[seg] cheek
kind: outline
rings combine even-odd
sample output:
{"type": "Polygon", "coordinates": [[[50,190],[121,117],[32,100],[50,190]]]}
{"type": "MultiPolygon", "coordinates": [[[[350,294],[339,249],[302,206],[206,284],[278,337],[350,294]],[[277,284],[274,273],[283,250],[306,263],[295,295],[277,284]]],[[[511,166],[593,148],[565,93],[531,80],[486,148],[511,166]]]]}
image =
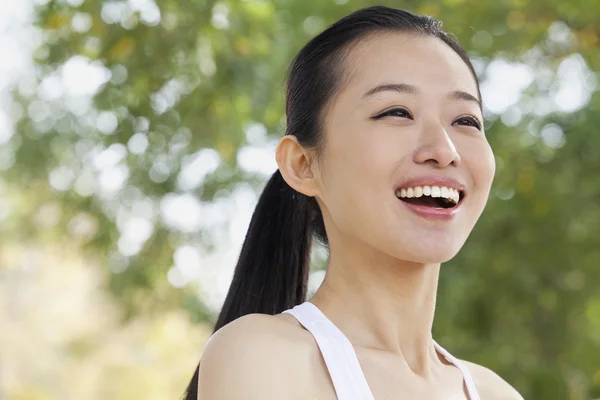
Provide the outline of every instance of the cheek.
{"type": "Polygon", "coordinates": [[[352,126],[348,124],[336,132],[329,148],[329,159],[336,164],[334,169],[336,175],[341,173],[345,176],[350,175],[352,182],[349,187],[355,187],[371,183],[373,179],[384,178],[391,160],[398,159],[398,153],[394,151],[394,147],[385,141],[385,137],[375,130],[368,124],[357,122],[352,126]]]}
{"type": "Polygon", "coordinates": [[[474,185],[474,188],[483,199],[487,199],[495,174],[495,158],[492,150],[488,142],[482,139],[477,145],[470,146],[466,153],[464,160],[474,185]]]}
{"type": "Polygon", "coordinates": [[[376,192],[381,184],[384,174],[382,166],[378,162],[377,152],[370,147],[360,146],[356,146],[353,144],[339,148],[335,156],[330,157],[328,164],[327,179],[324,183],[327,197],[326,201],[331,201],[331,207],[337,207],[345,212],[360,207],[364,207],[365,202],[376,192]]]}
{"type": "Polygon", "coordinates": [[[495,157],[490,145],[486,142],[485,149],[481,151],[481,158],[479,171],[481,171],[481,175],[480,179],[487,184],[488,189],[490,188],[495,175],[496,166],[495,161],[495,157]]]}
{"type": "Polygon", "coordinates": [[[331,144],[328,149],[326,170],[323,183],[324,187],[324,202],[335,224],[341,229],[347,231],[354,231],[366,228],[373,219],[373,213],[392,192],[392,185],[390,180],[399,157],[398,153],[394,149],[378,140],[374,140],[374,132],[350,130],[344,132],[343,140],[331,144]]]}

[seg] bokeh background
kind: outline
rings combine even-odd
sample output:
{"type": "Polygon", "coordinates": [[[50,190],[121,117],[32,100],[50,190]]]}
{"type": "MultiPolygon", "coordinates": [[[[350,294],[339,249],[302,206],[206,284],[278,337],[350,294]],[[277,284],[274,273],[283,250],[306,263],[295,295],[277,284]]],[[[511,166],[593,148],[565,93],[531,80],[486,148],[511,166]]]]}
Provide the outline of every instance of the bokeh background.
{"type": "MultiPolygon", "coordinates": [[[[528,399],[600,399],[600,0],[418,0],[390,1],[333,0],[0,0],[0,400],[85,399],[177,399],[185,390],[224,298],[259,189],[275,170],[274,147],[284,128],[283,88],[287,66],[300,47],[327,25],[357,8],[380,3],[436,16],[467,46],[481,80],[488,136],[497,157],[497,175],[488,207],[460,255],[442,267],[434,336],[457,356],[488,366],[514,385],[528,399]]],[[[311,293],[322,281],[325,253],[315,247],[310,285],[311,293]]]]}

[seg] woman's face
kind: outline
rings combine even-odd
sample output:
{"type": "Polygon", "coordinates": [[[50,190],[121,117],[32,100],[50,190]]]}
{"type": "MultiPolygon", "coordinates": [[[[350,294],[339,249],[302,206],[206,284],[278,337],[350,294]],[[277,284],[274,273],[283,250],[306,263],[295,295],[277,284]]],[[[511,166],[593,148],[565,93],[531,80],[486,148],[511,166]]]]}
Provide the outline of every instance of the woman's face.
{"type": "Polygon", "coordinates": [[[437,38],[396,33],[373,36],[355,45],[345,60],[343,86],[325,110],[325,148],[318,169],[318,200],[322,208],[332,249],[335,243],[363,243],[395,257],[409,261],[428,263],[444,262],[455,256],[472,230],[486,203],[495,171],[494,156],[484,133],[476,83],[466,64],[450,47],[437,38]],[[451,207],[459,194],[459,204],[451,207]]]}

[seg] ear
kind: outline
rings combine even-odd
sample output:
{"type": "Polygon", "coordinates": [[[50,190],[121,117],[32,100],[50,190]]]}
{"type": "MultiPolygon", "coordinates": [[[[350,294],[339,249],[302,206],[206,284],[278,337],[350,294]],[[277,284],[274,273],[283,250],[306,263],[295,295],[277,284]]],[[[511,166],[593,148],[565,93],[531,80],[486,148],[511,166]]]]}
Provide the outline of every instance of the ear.
{"type": "Polygon", "coordinates": [[[276,160],[283,178],[287,184],[298,192],[310,197],[317,195],[317,183],[312,168],[312,153],[308,150],[301,146],[296,137],[292,135],[285,135],[279,141],[276,151],[276,160]]]}

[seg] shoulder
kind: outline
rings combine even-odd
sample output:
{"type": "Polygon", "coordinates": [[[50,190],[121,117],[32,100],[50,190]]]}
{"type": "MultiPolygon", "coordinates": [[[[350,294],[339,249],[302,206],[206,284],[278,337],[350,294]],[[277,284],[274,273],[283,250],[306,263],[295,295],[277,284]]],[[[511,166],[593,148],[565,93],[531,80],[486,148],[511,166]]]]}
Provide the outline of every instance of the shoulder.
{"type": "Polygon", "coordinates": [[[201,399],[213,400],[245,398],[250,399],[271,399],[292,398],[291,393],[297,394],[300,389],[293,386],[302,370],[299,366],[297,354],[299,350],[298,343],[302,344],[302,331],[283,317],[263,314],[248,314],[233,321],[215,332],[205,344],[201,357],[198,386],[198,394],[201,399]]]}
{"type": "Polygon", "coordinates": [[[480,396],[482,400],[523,400],[523,397],[507,382],[492,370],[477,364],[462,360],[461,361],[468,369],[472,376],[480,396]]]}

